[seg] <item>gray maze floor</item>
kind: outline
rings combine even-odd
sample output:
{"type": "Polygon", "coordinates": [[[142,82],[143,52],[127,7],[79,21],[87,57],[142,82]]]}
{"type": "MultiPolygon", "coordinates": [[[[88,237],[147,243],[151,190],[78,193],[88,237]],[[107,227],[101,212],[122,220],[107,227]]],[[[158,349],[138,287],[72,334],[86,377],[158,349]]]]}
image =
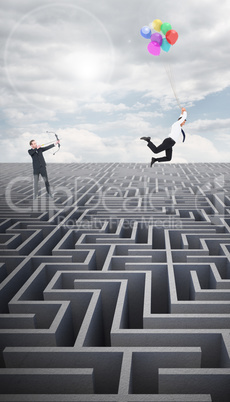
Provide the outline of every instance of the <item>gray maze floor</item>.
{"type": "Polygon", "coordinates": [[[42,184],[37,203],[32,198],[31,164],[1,164],[0,275],[0,348],[0,401],[34,401],[83,401],[230,402],[230,176],[230,164],[158,164],[151,169],[143,164],[112,164],[49,164],[48,170],[55,197],[54,201],[47,198],[42,184]]]}

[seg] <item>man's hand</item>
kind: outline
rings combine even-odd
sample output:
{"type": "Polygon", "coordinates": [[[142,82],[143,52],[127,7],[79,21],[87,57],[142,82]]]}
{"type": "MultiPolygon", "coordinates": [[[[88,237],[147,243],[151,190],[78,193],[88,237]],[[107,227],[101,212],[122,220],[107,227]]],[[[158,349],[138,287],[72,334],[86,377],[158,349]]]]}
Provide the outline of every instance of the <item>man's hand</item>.
{"type": "Polygon", "coordinates": [[[186,110],[183,106],[182,111],[182,115],[185,110],[186,112],[186,110]]]}
{"type": "Polygon", "coordinates": [[[58,142],[57,140],[55,144],[57,144],[55,145],[60,144],[60,140],[58,140],[58,142]]]}
{"type": "Polygon", "coordinates": [[[37,149],[41,148],[41,145],[37,145],[37,149]]]}

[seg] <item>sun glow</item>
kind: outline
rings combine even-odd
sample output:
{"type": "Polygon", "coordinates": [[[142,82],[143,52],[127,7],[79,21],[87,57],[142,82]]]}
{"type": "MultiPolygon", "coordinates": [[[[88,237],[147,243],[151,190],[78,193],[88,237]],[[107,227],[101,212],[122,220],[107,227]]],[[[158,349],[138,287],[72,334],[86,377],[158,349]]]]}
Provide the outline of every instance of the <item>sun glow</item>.
{"type": "Polygon", "coordinates": [[[97,52],[88,51],[80,51],[76,52],[73,52],[67,55],[64,61],[64,66],[66,73],[72,75],[76,80],[91,81],[89,82],[98,81],[104,81],[108,79],[109,71],[110,71],[109,64],[108,56],[102,54],[102,53],[98,54],[97,52]]]}

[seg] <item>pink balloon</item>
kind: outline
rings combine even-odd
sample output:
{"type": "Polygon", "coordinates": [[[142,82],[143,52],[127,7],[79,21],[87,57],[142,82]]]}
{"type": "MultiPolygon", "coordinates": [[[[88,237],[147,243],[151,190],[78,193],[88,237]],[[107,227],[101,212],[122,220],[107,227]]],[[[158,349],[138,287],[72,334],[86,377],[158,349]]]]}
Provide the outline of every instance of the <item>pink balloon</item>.
{"type": "Polygon", "coordinates": [[[156,41],[151,41],[148,45],[147,50],[148,48],[149,53],[155,56],[159,56],[160,54],[161,48],[159,44],[160,43],[154,42],[156,41]]]}
{"type": "Polygon", "coordinates": [[[159,33],[153,33],[151,36],[151,41],[153,41],[159,43],[160,47],[162,45],[162,41],[163,39],[161,34],[159,33]]]}

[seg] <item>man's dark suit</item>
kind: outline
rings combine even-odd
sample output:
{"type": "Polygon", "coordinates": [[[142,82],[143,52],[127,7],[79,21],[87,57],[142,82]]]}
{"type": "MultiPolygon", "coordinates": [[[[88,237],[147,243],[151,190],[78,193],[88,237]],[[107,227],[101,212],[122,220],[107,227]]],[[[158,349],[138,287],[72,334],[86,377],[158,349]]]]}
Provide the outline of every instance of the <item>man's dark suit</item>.
{"type": "Polygon", "coordinates": [[[50,187],[48,179],[45,160],[43,156],[43,152],[55,146],[54,145],[54,144],[48,146],[39,148],[40,149],[32,149],[32,147],[28,152],[32,158],[33,164],[34,184],[34,198],[37,198],[38,194],[38,185],[39,175],[41,174],[45,183],[46,189],[48,194],[52,194],[50,192],[50,187]]]}

